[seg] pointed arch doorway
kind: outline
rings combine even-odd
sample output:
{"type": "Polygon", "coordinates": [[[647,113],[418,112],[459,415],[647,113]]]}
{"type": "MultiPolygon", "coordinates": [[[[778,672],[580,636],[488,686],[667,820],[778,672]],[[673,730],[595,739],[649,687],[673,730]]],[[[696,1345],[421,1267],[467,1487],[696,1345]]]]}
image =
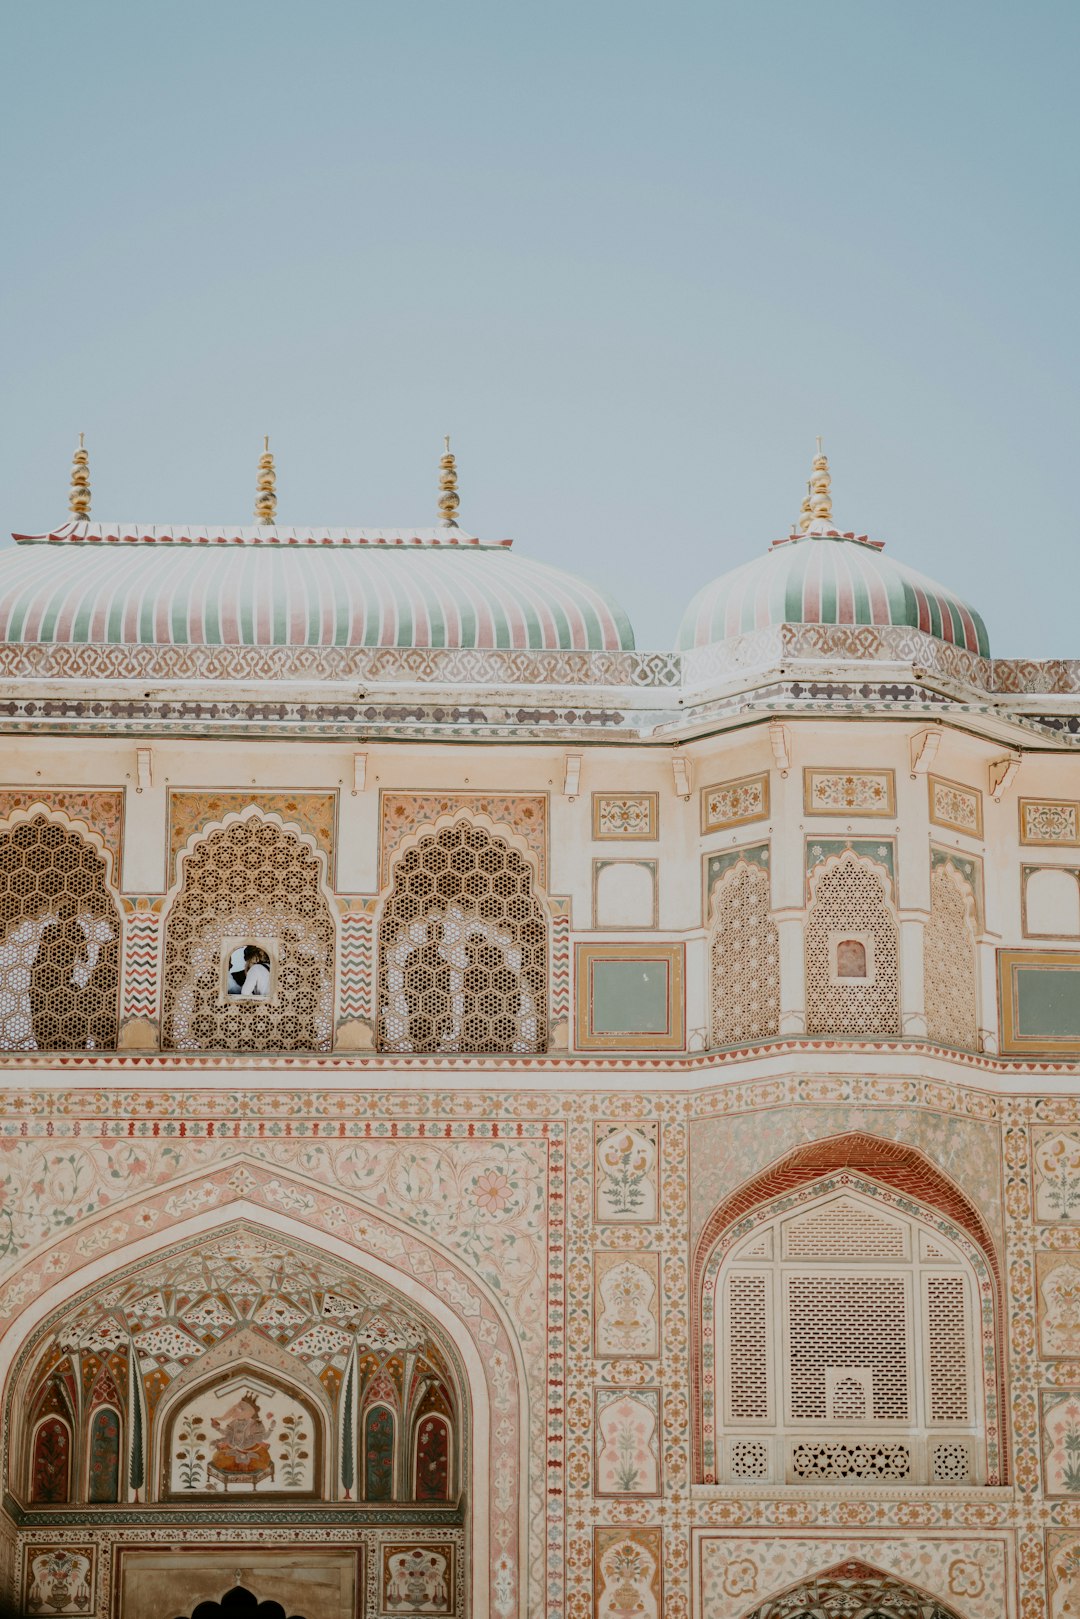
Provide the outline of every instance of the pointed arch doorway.
{"type": "Polygon", "coordinates": [[[743,1619],[963,1619],[962,1615],[933,1596],[865,1563],[852,1559],[771,1597],[745,1615],[743,1619]]]}

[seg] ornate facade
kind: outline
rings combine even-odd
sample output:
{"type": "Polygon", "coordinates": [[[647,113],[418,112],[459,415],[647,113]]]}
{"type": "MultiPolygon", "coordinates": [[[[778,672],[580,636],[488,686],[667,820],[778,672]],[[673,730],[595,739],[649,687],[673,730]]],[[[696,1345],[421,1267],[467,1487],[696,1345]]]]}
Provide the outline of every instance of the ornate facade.
{"type": "Polygon", "coordinates": [[[693,598],[675,652],[637,652],[623,612],[600,591],[458,529],[455,465],[444,456],[442,527],[426,531],[278,529],[270,451],[260,463],[258,527],[200,531],[91,524],[87,451],[78,452],[75,521],[0,555],[0,1149],[1,1578],[17,1612],[105,1619],[447,1615],[455,1619],[1067,1619],[1080,1598],[1080,663],[996,661],[976,610],[832,522],[828,468],[819,454],[796,532],[693,598]]]}

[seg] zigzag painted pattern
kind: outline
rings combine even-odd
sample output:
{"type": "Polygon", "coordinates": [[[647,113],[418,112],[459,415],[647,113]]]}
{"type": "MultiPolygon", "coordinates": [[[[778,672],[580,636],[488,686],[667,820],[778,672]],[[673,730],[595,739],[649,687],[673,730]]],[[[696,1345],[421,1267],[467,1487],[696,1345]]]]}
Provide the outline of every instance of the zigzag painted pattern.
{"type": "Polygon", "coordinates": [[[346,911],[341,918],[340,979],[340,1015],[342,1019],[371,1018],[374,1014],[373,1000],[374,918],[369,912],[346,911]]]}
{"type": "Polygon", "coordinates": [[[123,961],[122,1018],[141,1017],[153,1020],[157,1015],[159,994],[161,917],[157,912],[139,910],[128,913],[125,919],[123,961]]]}
{"type": "Polygon", "coordinates": [[[569,1019],[570,1007],[571,952],[570,943],[570,916],[555,914],[552,919],[551,994],[551,1019],[556,1022],[569,1019]]]}

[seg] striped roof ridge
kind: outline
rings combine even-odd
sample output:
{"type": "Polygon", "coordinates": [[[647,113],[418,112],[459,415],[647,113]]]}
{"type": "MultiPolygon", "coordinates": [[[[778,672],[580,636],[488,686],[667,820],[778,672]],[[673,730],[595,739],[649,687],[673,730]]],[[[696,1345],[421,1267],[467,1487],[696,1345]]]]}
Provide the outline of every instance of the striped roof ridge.
{"type": "Polygon", "coordinates": [[[989,656],[988,634],[980,614],[953,592],[884,554],[879,543],[852,536],[829,533],[794,537],[704,586],[692,599],[683,618],[676,645],[680,651],[711,644],[778,623],[814,623],[838,625],[908,626],[980,656],[989,656]]]}
{"type": "Polygon", "coordinates": [[[514,554],[505,546],[380,544],[282,544],[278,549],[249,544],[203,549],[196,540],[194,549],[166,544],[94,547],[67,544],[61,557],[53,544],[25,545],[0,553],[0,642],[123,645],[435,647],[619,651],[634,649],[633,631],[623,609],[603,591],[570,573],[514,554]]]}

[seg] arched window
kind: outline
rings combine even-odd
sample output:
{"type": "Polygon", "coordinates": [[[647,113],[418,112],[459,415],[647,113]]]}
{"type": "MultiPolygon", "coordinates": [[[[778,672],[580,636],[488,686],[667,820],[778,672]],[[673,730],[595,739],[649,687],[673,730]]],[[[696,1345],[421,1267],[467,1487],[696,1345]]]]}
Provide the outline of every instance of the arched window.
{"type": "Polygon", "coordinates": [[[849,849],[818,864],[811,878],[811,899],[805,934],[807,1030],[810,1035],[887,1035],[900,1033],[899,956],[899,929],[890,896],[890,879],[886,869],[849,849]]]}
{"type": "Polygon", "coordinates": [[[90,1503],[117,1503],[120,1497],[121,1418],[119,1412],[111,1406],[98,1406],[92,1415],[89,1431],[87,1472],[87,1498],[90,1503]]]}
{"type": "Polygon", "coordinates": [[[925,997],[928,1037],[946,1045],[975,1050],[978,1045],[976,937],[975,904],[970,884],[951,860],[936,864],[931,877],[931,909],[925,933],[925,997]]]}
{"type": "Polygon", "coordinates": [[[421,1418],[417,1424],[415,1446],[414,1499],[421,1502],[446,1501],[450,1492],[450,1430],[446,1419],[438,1415],[429,1415],[421,1418]]]}
{"type": "Polygon", "coordinates": [[[32,1448],[30,1499],[33,1504],[62,1504],[70,1501],[71,1470],[71,1431],[67,1422],[56,1416],[49,1416],[42,1420],[34,1432],[32,1448]]]}
{"type": "Polygon", "coordinates": [[[754,1607],[746,1619],[849,1619],[854,1613],[870,1619],[959,1619],[955,1611],[924,1591],[920,1591],[901,1580],[855,1560],[851,1560],[814,1576],[754,1607]]]}
{"type": "Polygon", "coordinates": [[[394,869],[394,886],[383,913],[379,942],[379,1047],[386,1051],[532,1053],[547,1049],[547,926],[542,905],[533,892],[533,874],[528,861],[511,846],[464,818],[422,839],[399,858],[394,869]]]}
{"type": "Polygon", "coordinates": [[[363,1461],[364,1499],[369,1502],[388,1502],[394,1499],[394,1474],[396,1427],[396,1416],[386,1405],[371,1406],[365,1414],[363,1434],[363,1461]]]}
{"type": "Polygon", "coordinates": [[[0,1050],[115,1050],[118,1030],[120,917],[106,882],[106,860],[75,832],[40,815],[0,835],[0,1050]]]}
{"type": "Polygon", "coordinates": [[[211,833],[184,858],[182,885],[166,921],[164,1046],[180,1050],[328,1050],[332,1044],[335,926],[322,890],[322,869],[317,855],[294,834],[260,817],[250,816],[211,833]]]}
{"type": "Polygon", "coordinates": [[[794,1483],[972,1483],[980,1477],[985,1408],[982,1354],[982,1280],[973,1263],[974,1245],[940,1219],[911,1213],[911,1201],[891,1198],[872,1183],[847,1174],[839,1190],[832,1179],[766,1206],[710,1273],[708,1293],[714,1324],[707,1336],[713,1359],[718,1476],[730,1480],[794,1483]]]}
{"type": "Polygon", "coordinates": [[[741,857],[713,885],[710,907],[710,953],[712,1045],[725,1047],[768,1038],[778,1033],[780,1008],[778,931],[771,914],[770,880],[768,868],[741,857]]]}

